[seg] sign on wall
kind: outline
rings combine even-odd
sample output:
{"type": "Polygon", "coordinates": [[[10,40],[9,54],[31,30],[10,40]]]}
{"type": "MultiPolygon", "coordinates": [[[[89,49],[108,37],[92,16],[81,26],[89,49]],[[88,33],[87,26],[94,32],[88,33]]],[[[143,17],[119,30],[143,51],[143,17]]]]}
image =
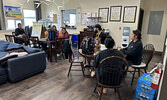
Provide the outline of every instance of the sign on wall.
{"type": "Polygon", "coordinates": [[[4,5],[5,11],[6,18],[7,17],[23,17],[22,9],[19,7],[5,6],[4,5]]]}

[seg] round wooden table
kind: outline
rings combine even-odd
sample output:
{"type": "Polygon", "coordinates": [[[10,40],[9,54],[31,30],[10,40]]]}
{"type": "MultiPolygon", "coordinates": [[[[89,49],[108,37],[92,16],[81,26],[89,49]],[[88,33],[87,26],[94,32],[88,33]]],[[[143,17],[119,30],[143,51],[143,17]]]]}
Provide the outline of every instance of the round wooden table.
{"type": "Polygon", "coordinates": [[[85,58],[86,58],[88,62],[88,66],[90,66],[90,61],[88,60],[93,60],[95,55],[97,55],[100,50],[101,49],[96,49],[95,47],[95,53],[93,54],[86,54],[82,53],[82,49],[79,49],[79,54],[85,58]]]}

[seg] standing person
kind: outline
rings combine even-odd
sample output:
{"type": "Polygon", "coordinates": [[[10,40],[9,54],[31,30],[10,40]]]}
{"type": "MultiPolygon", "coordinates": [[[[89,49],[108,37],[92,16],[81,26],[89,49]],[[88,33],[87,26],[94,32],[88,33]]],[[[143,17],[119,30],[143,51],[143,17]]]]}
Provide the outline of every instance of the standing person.
{"type": "Polygon", "coordinates": [[[25,31],[22,27],[21,23],[18,23],[18,27],[19,28],[15,29],[15,34],[17,43],[21,44],[24,43],[23,38],[24,34],[25,36],[25,31]]]}
{"type": "Polygon", "coordinates": [[[142,61],[143,46],[142,42],[141,41],[142,37],[141,39],[141,32],[138,30],[134,30],[131,35],[130,37],[132,41],[130,43],[127,48],[122,49],[121,47],[118,47],[118,50],[122,51],[126,56],[126,58],[128,62],[129,65],[140,65],[142,61]]]}
{"type": "Polygon", "coordinates": [[[69,39],[69,35],[66,29],[67,28],[62,28],[62,30],[63,38],[68,39],[69,39]]]}
{"type": "Polygon", "coordinates": [[[54,24],[51,31],[49,31],[49,40],[55,40],[55,39],[57,36],[57,29],[55,25],[54,24]]]}
{"type": "Polygon", "coordinates": [[[51,31],[52,29],[51,25],[48,26],[48,31],[51,31]]]}

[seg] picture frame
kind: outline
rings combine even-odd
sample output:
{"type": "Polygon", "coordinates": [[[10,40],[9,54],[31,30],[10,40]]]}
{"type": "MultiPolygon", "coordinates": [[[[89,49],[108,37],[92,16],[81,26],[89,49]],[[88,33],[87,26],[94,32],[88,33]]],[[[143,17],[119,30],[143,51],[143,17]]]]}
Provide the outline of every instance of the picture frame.
{"type": "Polygon", "coordinates": [[[123,21],[125,23],[135,23],[136,17],[137,6],[125,6],[124,8],[123,21]]]}
{"type": "Polygon", "coordinates": [[[110,6],[110,21],[116,22],[120,22],[121,21],[122,7],[123,6],[110,6]]]}
{"type": "Polygon", "coordinates": [[[109,8],[99,8],[98,13],[98,17],[99,17],[98,21],[101,23],[108,23],[108,20],[109,8]]]}

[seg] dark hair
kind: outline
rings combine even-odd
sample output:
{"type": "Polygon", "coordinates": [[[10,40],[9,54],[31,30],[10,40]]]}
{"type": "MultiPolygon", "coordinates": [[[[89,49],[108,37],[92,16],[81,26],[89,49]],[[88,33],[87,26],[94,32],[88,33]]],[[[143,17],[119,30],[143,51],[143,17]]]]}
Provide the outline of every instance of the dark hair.
{"type": "Polygon", "coordinates": [[[62,31],[64,29],[66,32],[66,28],[64,27],[63,26],[62,31]]]}
{"type": "Polygon", "coordinates": [[[102,30],[101,25],[97,24],[93,27],[95,28],[99,28],[97,29],[102,30]]]}
{"type": "Polygon", "coordinates": [[[107,36],[104,42],[104,43],[107,49],[108,48],[113,48],[115,44],[115,42],[114,40],[111,36],[107,36]]]}
{"type": "Polygon", "coordinates": [[[54,24],[52,27],[52,29],[55,27],[57,31],[57,28],[54,24]]]}
{"type": "Polygon", "coordinates": [[[143,38],[141,38],[141,34],[140,30],[133,30],[133,35],[134,33],[137,37],[139,41],[140,40],[143,38]]]}
{"type": "Polygon", "coordinates": [[[49,25],[48,28],[52,26],[50,25],[49,25]]]}
{"type": "Polygon", "coordinates": [[[20,23],[18,23],[18,26],[22,24],[20,23]]]}

